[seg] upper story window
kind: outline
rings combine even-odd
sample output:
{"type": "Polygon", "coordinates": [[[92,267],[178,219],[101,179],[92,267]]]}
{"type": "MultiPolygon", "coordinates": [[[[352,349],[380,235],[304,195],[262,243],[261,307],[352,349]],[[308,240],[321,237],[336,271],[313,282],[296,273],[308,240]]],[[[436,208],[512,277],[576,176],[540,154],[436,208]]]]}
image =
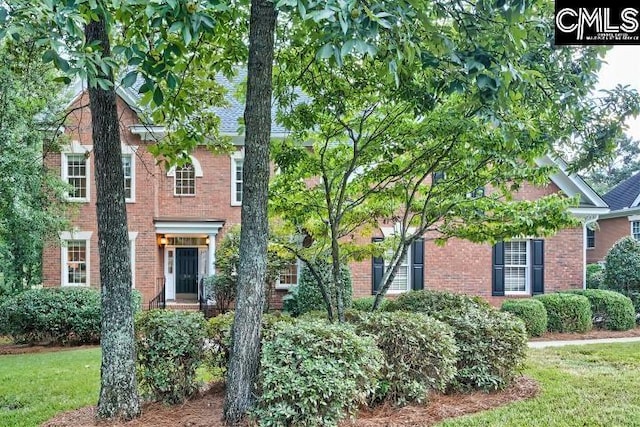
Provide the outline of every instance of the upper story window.
{"type": "Polygon", "coordinates": [[[179,196],[191,195],[195,195],[195,170],[192,164],[189,164],[184,166],[176,168],[175,172],[174,187],[174,195],[179,196]]]}
{"type": "Polygon", "coordinates": [[[231,206],[240,206],[242,202],[243,194],[243,164],[244,160],[241,151],[231,156],[231,206]]]}
{"type": "Polygon", "coordinates": [[[595,248],[595,230],[588,228],[587,227],[586,236],[587,234],[587,239],[586,244],[587,242],[587,248],[590,249],[595,248]]]}
{"type": "Polygon", "coordinates": [[[203,176],[203,170],[198,160],[193,156],[189,156],[190,161],[182,166],[174,166],[167,172],[167,176],[174,178],[174,196],[194,196],[196,193],[196,178],[203,176]]]}
{"type": "Polygon", "coordinates": [[[68,193],[68,199],[71,201],[77,201],[84,202],[89,201],[89,170],[88,157],[84,154],[77,154],[63,153],[63,178],[71,187],[68,193]]]}
{"type": "Polygon", "coordinates": [[[508,242],[504,242],[504,288],[505,294],[516,294],[525,293],[530,294],[529,265],[529,248],[528,241],[512,241],[508,242]]]}

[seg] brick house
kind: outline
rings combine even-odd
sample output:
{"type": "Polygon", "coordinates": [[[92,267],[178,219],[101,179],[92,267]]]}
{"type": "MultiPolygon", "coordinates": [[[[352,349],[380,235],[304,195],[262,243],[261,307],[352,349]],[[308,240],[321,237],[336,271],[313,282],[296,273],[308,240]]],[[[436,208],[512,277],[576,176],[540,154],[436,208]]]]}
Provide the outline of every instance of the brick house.
{"type": "Polygon", "coordinates": [[[602,215],[598,221],[598,228],[588,231],[587,252],[587,263],[595,263],[603,261],[611,247],[620,239],[626,236],[631,236],[640,241],[640,174],[636,174],[621,182],[602,197],[610,207],[610,212],[602,215]]]}
{"type": "MultiPolygon", "coordinates": [[[[191,153],[191,165],[167,170],[157,164],[147,147],[163,135],[163,127],[143,124],[140,120],[136,93],[119,87],[117,103],[119,114],[133,279],[133,286],[141,292],[146,303],[163,291],[168,303],[196,299],[199,291],[197,284],[200,278],[215,273],[216,249],[225,233],[234,225],[239,223],[242,194],[243,140],[236,129],[244,107],[233,99],[229,99],[230,105],[217,111],[221,119],[221,133],[231,137],[236,149],[229,155],[215,155],[201,146],[191,153]]],[[[437,247],[430,241],[420,241],[411,248],[392,286],[391,294],[413,289],[438,289],[480,295],[497,304],[504,296],[521,296],[573,287],[581,288],[584,283],[587,227],[583,226],[563,230],[551,238],[541,239],[533,238],[500,243],[494,247],[453,239],[443,247],[437,247]]],[[[92,172],[93,166],[91,124],[87,93],[78,85],[69,108],[70,113],[65,132],[70,142],[58,154],[48,154],[45,159],[48,166],[60,170],[60,176],[72,186],[68,199],[78,207],[70,230],[60,234],[60,241],[47,244],[43,254],[43,286],[82,286],[99,287],[95,183],[92,172]]],[[[524,186],[516,197],[530,199],[557,192],[572,196],[579,195],[582,204],[571,211],[587,224],[609,210],[603,200],[577,176],[568,174],[563,163],[545,156],[538,161],[541,166],[556,163],[559,167],[546,187],[524,186]]],[[[354,297],[371,295],[384,265],[382,258],[351,263],[354,297]]],[[[274,294],[275,302],[279,301],[288,287],[297,282],[299,267],[293,264],[281,277],[274,294]]],[[[274,124],[271,131],[274,137],[284,137],[287,131],[274,124]]],[[[382,238],[393,229],[382,224],[377,237],[382,238]]]]}

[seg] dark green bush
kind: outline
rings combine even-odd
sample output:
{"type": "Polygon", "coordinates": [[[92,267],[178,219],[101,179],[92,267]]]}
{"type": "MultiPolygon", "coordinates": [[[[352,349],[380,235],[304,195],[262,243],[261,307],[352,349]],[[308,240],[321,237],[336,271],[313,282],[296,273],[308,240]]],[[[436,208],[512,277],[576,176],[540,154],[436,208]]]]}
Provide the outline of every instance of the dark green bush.
{"type": "Polygon", "coordinates": [[[636,241],[633,237],[628,236],[615,243],[606,256],[605,260],[604,283],[607,289],[618,291],[627,294],[630,292],[640,292],[640,242],[636,241]]]}
{"type": "MultiPolygon", "coordinates": [[[[226,371],[229,359],[232,343],[231,338],[231,334],[234,317],[234,312],[232,311],[213,317],[208,320],[206,327],[207,344],[205,348],[205,363],[214,375],[223,375],[226,371]]],[[[262,320],[262,329],[263,339],[271,336],[273,328],[278,322],[283,322],[292,323],[294,319],[287,315],[276,312],[264,314],[262,320]]]]}
{"type": "Polygon", "coordinates": [[[0,334],[10,335],[16,343],[39,343],[43,342],[59,344],[79,344],[99,342],[100,334],[100,294],[97,290],[85,288],[44,288],[28,290],[5,299],[0,306],[0,334]]]}
{"type": "MultiPolygon", "coordinates": [[[[298,285],[291,289],[284,299],[284,310],[291,315],[296,316],[314,310],[326,310],[326,305],[321,293],[320,286],[308,267],[308,265],[304,264],[301,271],[298,285]]],[[[331,265],[327,263],[318,263],[315,267],[322,278],[323,283],[328,284],[327,289],[332,302],[333,312],[336,313],[336,291],[332,285],[331,265]]],[[[350,271],[347,266],[342,266],[341,274],[344,308],[350,308],[352,300],[352,285],[350,271]]]]}
{"type": "Polygon", "coordinates": [[[628,330],[635,327],[636,314],[634,306],[631,299],[617,292],[597,289],[589,289],[585,290],[573,290],[568,292],[581,295],[587,298],[591,305],[593,325],[597,327],[612,330],[628,330]]]}
{"type": "Polygon", "coordinates": [[[342,419],[354,413],[359,404],[365,403],[368,397],[374,393],[383,358],[371,337],[359,336],[349,324],[334,324],[318,321],[277,322],[270,337],[263,339],[259,380],[259,396],[252,414],[262,426],[335,426],[342,419]]]}
{"type": "Polygon", "coordinates": [[[466,312],[469,308],[489,308],[490,306],[486,301],[479,297],[471,296],[449,292],[429,290],[420,290],[418,291],[412,291],[399,295],[395,300],[389,301],[386,307],[387,311],[399,311],[420,312],[438,317],[452,314],[455,315],[466,312]]]}
{"type": "Polygon", "coordinates": [[[512,314],[521,319],[524,323],[529,336],[540,336],[547,331],[547,323],[548,323],[546,310],[543,303],[538,300],[529,298],[525,299],[517,299],[505,300],[502,305],[501,310],[512,314]]]}
{"type": "Polygon", "coordinates": [[[600,264],[594,263],[596,264],[588,264],[586,268],[586,285],[587,289],[601,289],[604,285],[604,267],[600,264]]]}
{"type": "MultiPolygon", "coordinates": [[[[375,298],[375,296],[369,296],[363,297],[353,299],[352,303],[351,308],[355,310],[367,312],[371,312],[375,298]]],[[[386,309],[389,303],[389,299],[383,298],[379,307],[378,310],[382,311],[386,311],[386,309]]]]}
{"type": "Polygon", "coordinates": [[[457,349],[451,328],[444,323],[420,313],[394,312],[378,312],[370,314],[365,314],[355,323],[358,334],[371,334],[385,357],[381,378],[376,395],[377,400],[385,399],[399,405],[415,402],[421,403],[426,400],[430,391],[444,391],[456,374],[457,349]]]}
{"type": "Polygon", "coordinates": [[[457,367],[457,373],[451,386],[453,390],[462,391],[481,390],[488,391],[501,389],[508,385],[519,371],[526,357],[527,341],[527,333],[523,322],[509,314],[501,312],[491,308],[471,308],[463,314],[443,316],[442,320],[450,325],[454,332],[454,336],[459,349],[457,367]]]}
{"type": "Polygon", "coordinates": [[[631,300],[634,307],[634,310],[636,314],[636,324],[640,324],[640,292],[630,292],[625,295],[626,296],[631,300]]]}
{"type": "Polygon", "coordinates": [[[136,336],[137,370],[138,383],[145,396],[155,401],[160,401],[171,404],[182,402],[197,391],[196,370],[202,363],[204,355],[203,347],[205,338],[205,320],[201,313],[163,310],[151,310],[137,314],[135,326],[136,336]]]}
{"type": "Polygon", "coordinates": [[[592,315],[591,306],[589,300],[584,296],[565,293],[551,293],[534,297],[543,303],[547,312],[548,322],[548,330],[552,332],[575,332],[582,333],[592,329],[592,315]]]}
{"type": "MultiPolygon", "coordinates": [[[[96,343],[100,341],[101,323],[101,299],[99,290],[88,288],[67,287],[63,288],[44,288],[28,290],[4,299],[0,305],[0,335],[9,335],[17,343],[49,343],[65,345],[96,343]]],[[[132,308],[134,313],[140,310],[142,297],[138,290],[132,290],[132,308]]]]}

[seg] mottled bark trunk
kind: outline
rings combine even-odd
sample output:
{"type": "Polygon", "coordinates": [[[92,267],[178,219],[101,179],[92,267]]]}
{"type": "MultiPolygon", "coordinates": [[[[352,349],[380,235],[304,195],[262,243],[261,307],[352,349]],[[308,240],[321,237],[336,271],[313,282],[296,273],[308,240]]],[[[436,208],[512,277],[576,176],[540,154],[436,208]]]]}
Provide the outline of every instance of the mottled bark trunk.
{"type": "Polygon", "coordinates": [[[339,244],[337,237],[337,226],[332,226],[332,248],[331,252],[332,264],[332,278],[336,296],[336,308],[339,322],[343,323],[345,322],[344,303],[344,290],[342,286],[341,267],[340,263],[339,244]]]}
{"type": "Polygon", "coordinates": [[[277,13],[272,2],[265,0],[253,0],[251,6],[248,73],[245,118],[246,133],[243,184],[243,201],[241,213],[241,228],[240,251],[235,319],[232,332],[233,345],[228,369],[226,399],[224,413],[227,423],[237,423],[254,403],[255,395],[254,391],[259,365],[262,311],[265,303],[265,292],[264,285],[266,277],[268,226],[267,210],[269,171],[269,151],[271,123],[272,69],[274,50],[274,34],[277,13]]]}
{"type": "MultiPolygon", "coordinates": [[[[102,349],[101,386],[97,414],[98,418],[115,418],[130,419],[139,415],[140,408],[135,371],[135,355],[133,321],[131,301],[131,276],[128,233],[118,116],[115,89],[104,90],[96,87],[89,88],[90,106],[92,122],[93,148],[97,202],[98,242],[100,261],[100,275],[102,302],[101,345],[102,349]]],[[[105,57],[110,55],[109,42],[104,19],[87,24],[85,31],[87,43],[99,41],[105,57]]],[[[103,75],[99,77],[113,81],[113,75],[103,75]]]]}

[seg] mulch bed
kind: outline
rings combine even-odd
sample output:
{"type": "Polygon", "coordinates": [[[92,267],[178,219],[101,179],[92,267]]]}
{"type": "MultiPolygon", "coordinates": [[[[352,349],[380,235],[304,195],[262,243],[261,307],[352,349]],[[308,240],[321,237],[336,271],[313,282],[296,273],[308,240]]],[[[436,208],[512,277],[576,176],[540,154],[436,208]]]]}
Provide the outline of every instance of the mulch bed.
{"type": "Polygon", "coordinates": [[[66,346],[50,345],[47,344],[43,345],[16,344],[0,344],[0,355],[25,354],[49,352],[64,351],[84,349],[98,348],[99,345],[66,346]]]}
{"type": "Polygon", "coordinates": [[[635,337],[640,337],[640,327],[635,328],[627,331],[613,331],[601,329],[594,329],[588,332],[579,334],[580,333],[547,333],[540,337],[536,337],[529,339],[532,341],[556,341],[594,339],[612,338],[635,337]]]}
{"type": "MultiPolygon", "coordinates": [[[[409,406],[401,408],[385,405],[359,412],[357,420],[342,422],[341,427],[386,427],[430,426],[444,419],[473,413],[497,407],[536,396],[539,392],[539,385],[533,380],[526,377],[519,377],[505,391],[490,393],[479,392],[468,394],[434,395],[427,406],[409,406]]],[[[181,405],[169,406],[156,403],[144,405],[141,417],[132,421],[111,423],[94,421],[95,407],[88,407],[60,414],[43,425],[43,427],[89,426],[110,427],[221,427],[225,425],[221,420],[223,408],[224,386],[218,382],[200,396],[181,405]]]]}

